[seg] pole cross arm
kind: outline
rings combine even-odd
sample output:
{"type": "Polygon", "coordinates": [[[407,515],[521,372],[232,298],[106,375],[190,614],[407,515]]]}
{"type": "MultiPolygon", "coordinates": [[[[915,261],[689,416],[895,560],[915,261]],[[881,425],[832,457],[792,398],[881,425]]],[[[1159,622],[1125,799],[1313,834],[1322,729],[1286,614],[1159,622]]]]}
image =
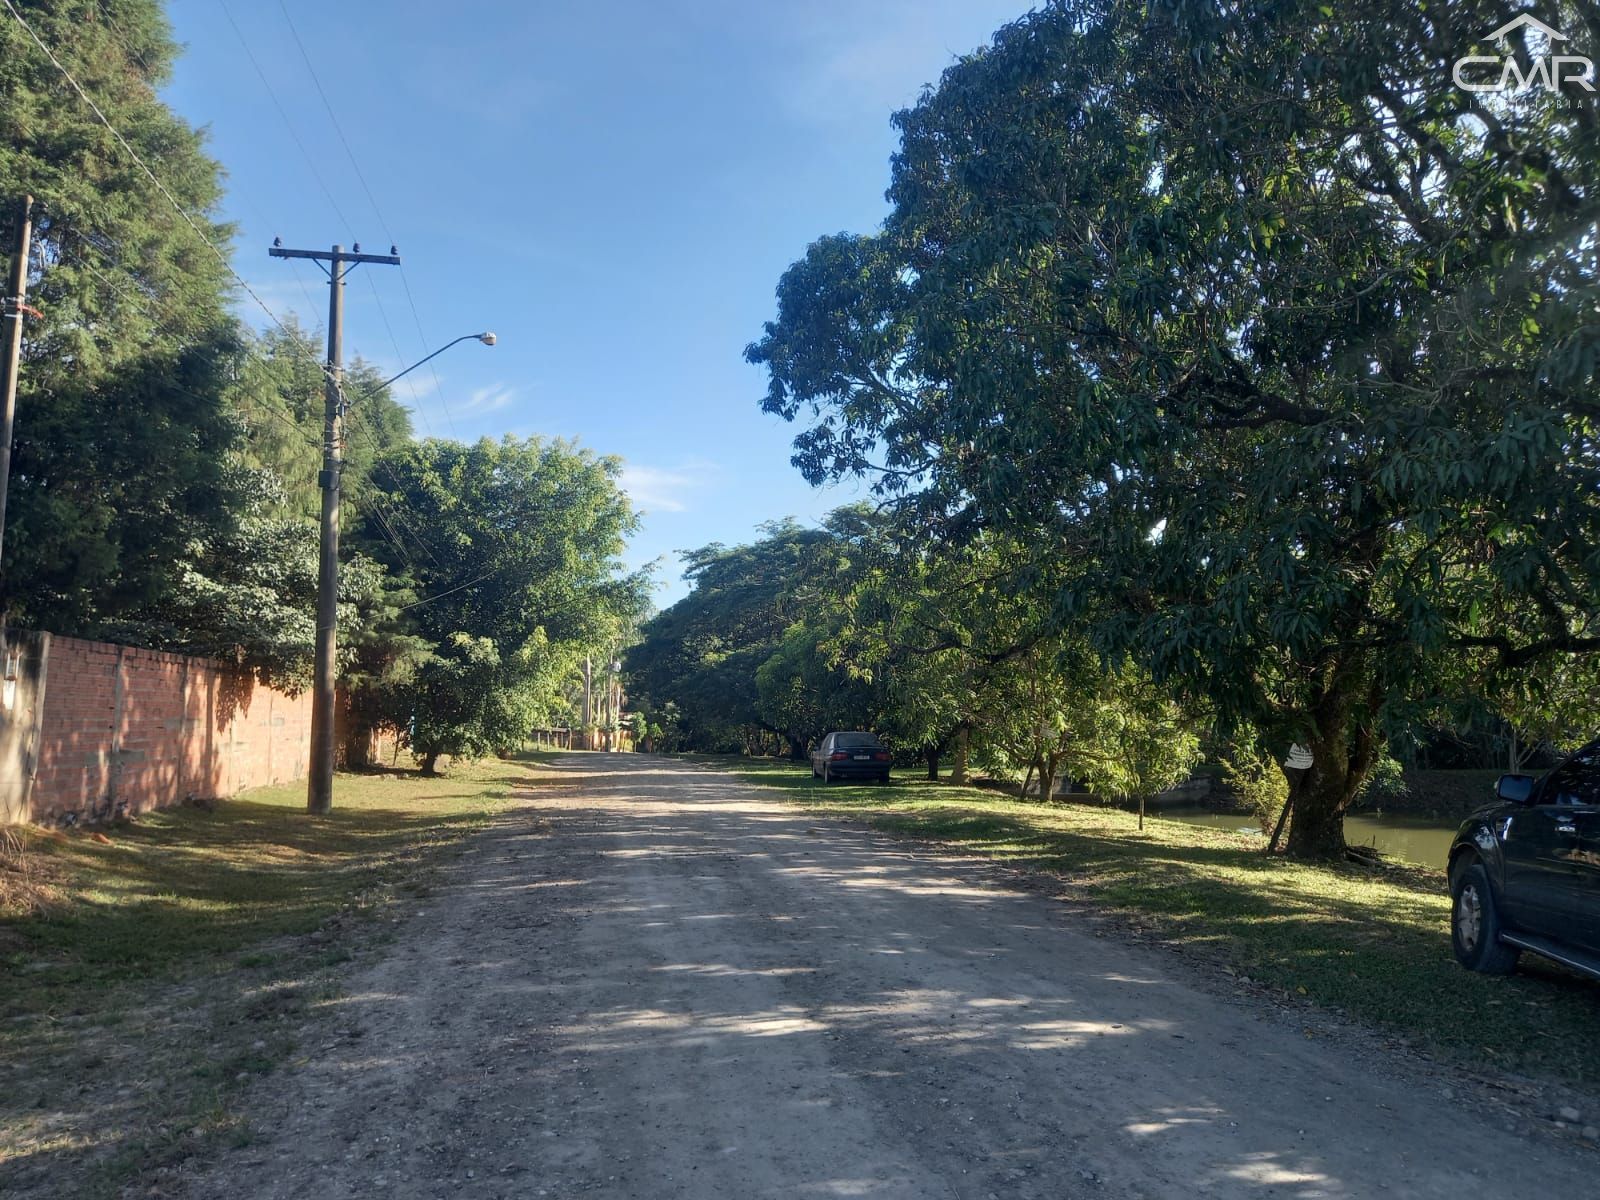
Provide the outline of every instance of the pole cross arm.
{"type": "Polygon", "coordinates": [[[281,258],[297,258],[338,263],[370,263],[390,265],[401,265],[401,260],[398,254],[381,255],[349,251],[331,251],[296,249],[273,246],[268,249],[269,256],[281,258]]]}

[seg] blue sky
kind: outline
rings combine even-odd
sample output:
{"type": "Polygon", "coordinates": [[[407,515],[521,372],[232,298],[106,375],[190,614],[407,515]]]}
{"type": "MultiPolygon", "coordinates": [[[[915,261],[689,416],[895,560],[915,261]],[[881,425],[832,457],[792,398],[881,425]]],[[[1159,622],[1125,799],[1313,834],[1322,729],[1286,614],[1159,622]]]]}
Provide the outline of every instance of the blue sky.
{"type": "Polygon", "coordinates": [[[166,99],[192,122],[205,127],[230,180],[224,214],[239,225],[235,266],[274,310],[321,330],[327,291],[315,266],[267,258],[268,243],[324,248],[337,241],[379,251],[397,242],[406,268],[361,267],[347,289],[346,350],[393,372],[459,334],[494,329],[499,345],[461,344],[396,387],[420,434],[466,438],[505,433],[558,435],[626,461],[625,483],[645,517],[628,557],[637,566],[663,555],[661,605],[684,592],[675,550],[750,539],[760,521],[792,515],[809,521],[857,495],[853,488],[810,489],[788,463],[793,427],[758,410],[765,380],[740,354],[772,314],[777,277],[820,234],[873,229],[884,217],[893,110],[913,102],[924,83],[1026,8],[1026,0],[817,0],[794,3],[425,3],[420,0],[172,0],[168,13],[184,51],[166,99]],[[360,168],[346,152],[290,29],[292,21],[360,168]]]}

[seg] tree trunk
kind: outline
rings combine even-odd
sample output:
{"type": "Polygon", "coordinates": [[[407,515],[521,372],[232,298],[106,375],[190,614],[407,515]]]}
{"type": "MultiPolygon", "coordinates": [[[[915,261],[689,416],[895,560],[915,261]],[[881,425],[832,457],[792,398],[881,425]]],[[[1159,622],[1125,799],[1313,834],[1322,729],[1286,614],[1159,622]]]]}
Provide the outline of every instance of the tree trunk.
{"type": "Polygon", "coordinates": [[[970,732],[967,727],[963,726],[956,730],[951,778],[952,784],[963,785],[969,783],[969,765],[968,760],[969,752],[970,732]]]}
{"type": "Polygon", "coordinates": [[[1286,854],[1303,859],[1335,859],[1344,856],[1346,849],[1343,826],[1347,787],[1347,774],[1331,763],[1325,767],[1319,759],[1308,771],[1294,800],[1294,808],[1290,816],[1286,854]]]}
{"type": "Polygon", "coordinates": [[[926,779],[931,782],[937,782],[939,777],[939,770],[941,753],[939,746],[933,745],[924,748],[923,752],[927,770],[926,779]]]}
{"type": "Polygon", "coordinates": [[[789,748],[789,758],[793,761],[804,761],[809,757],[807,744],[805,740],[786,735],[789,748]]]}
{"type": "Polygon", "coordinates": [[[441,753],[437,751],[432,751],[427,753],[423,756],[422,771],[424,775],[432,776],[437,774],[437,763],[441,753]]]}
{"type": "Polygon", "coordinates": [[[1053,756],[1047,755],[1041,761],[1039,773],[1040,791],[1040,800],[1047,802],[1052,801],[1058,764],[1053,760],[1053,756]]]}
{"type": "Polygon", "coordinates": [[[371,725],[347,709],[349,724],[345,731],[345,767],[355,771],[372,767],[371,748],[371,725]]]}
{"type": "Polygon", "coordinates": [[[1337,684],[1319,700],[1312,715],[1314,732],[1308,745],[1314,759],[1295,795],[1286,849],[1289,856],[1305,859],[1336,859],[1346,854],[1343,819],[1377,757],[1379,744],[1374,727],[1380,697],[1374,689],[1361,704],[1356,697],[1338,691],[1337,684]]]}

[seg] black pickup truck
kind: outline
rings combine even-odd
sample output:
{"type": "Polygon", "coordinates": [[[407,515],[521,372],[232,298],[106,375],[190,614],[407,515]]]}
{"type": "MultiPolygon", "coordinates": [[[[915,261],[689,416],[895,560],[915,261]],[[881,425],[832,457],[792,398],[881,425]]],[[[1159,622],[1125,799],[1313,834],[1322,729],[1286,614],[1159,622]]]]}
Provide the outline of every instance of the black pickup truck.
{"type": "Polygon", "coordinates": [[[1600,739],[1596,739],[1541,778],[1513,774],[1500,777],[1497,787],[1499,802],[1474,813],[1457,832],[1450,851],[1449,878],[1452,897],[1452,941],[1456,958],[1471,970],[1492,973],[1511,972],[1523,950],[1532,951],[1600,979],[1600,739]]]}

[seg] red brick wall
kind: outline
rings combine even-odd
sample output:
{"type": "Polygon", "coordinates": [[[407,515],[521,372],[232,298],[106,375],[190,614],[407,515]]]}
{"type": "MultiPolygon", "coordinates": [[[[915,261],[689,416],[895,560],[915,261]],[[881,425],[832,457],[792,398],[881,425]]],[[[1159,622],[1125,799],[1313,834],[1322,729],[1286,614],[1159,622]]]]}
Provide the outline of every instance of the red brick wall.
{"type": "Polygon", "coordinates": [[[309,750],[310,694],[290,695],[256,683],[249,674],[213,661],[63,637],[50,638],[36,768],[29,804],[33,821],[44,824],[93,820],[135,813],[196,798],[224,797],[249,787],[293,781],[305,775],[309,750]]]}

